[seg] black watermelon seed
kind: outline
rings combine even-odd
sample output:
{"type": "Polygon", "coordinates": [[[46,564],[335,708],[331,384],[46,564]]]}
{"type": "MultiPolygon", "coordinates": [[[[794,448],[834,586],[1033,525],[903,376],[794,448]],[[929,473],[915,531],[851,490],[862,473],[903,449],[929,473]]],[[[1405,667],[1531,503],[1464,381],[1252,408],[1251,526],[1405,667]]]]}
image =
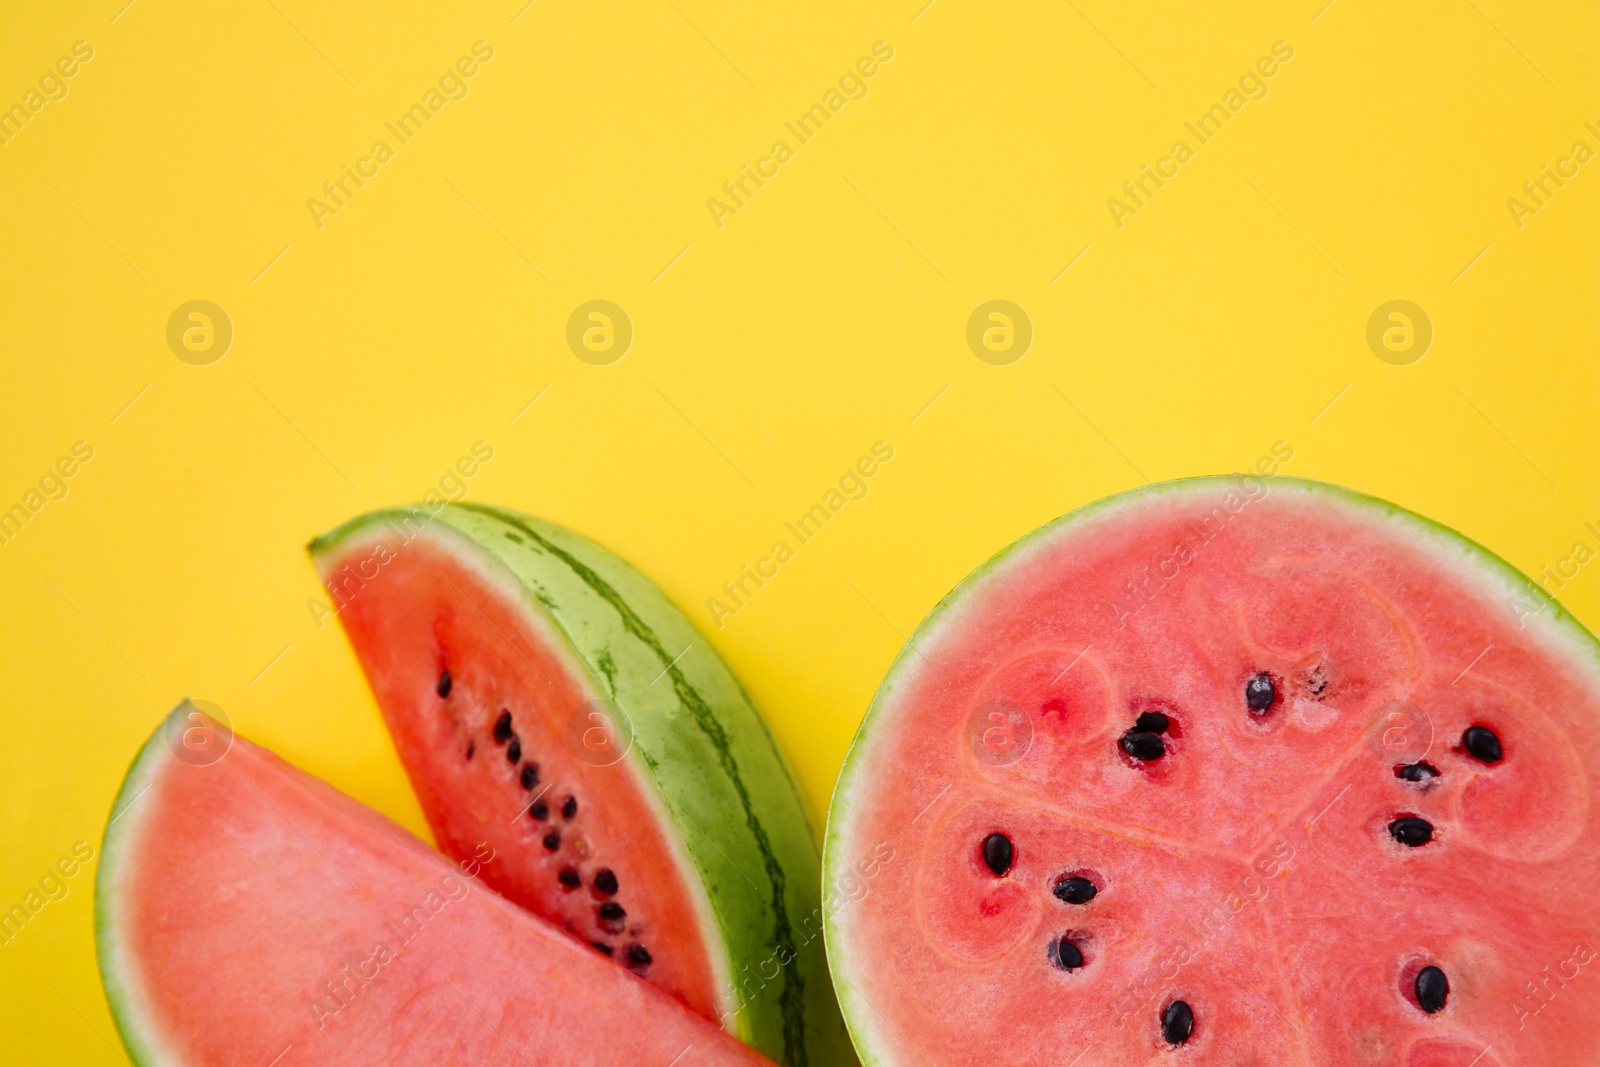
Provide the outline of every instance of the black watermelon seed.
{"type": "Polygon", "coordinates": [[[598,906],[598,914],[600,922],[603,928],[610,932],[620,932],[624,927],[627,913],[623,907],[614,901],[607,901],[598,906]]]}
{"type": "Polygon", "coordinates": [[[563,802],[561,809],[561,813],[564,819],[571,820],[576,814],[578,810],[578,803],[575,797],[569,795],[563,802]]]}
{"type": "Polygon", "coordinates": [[[1164,1009],[1161,1016],[1162,1036],[1169,1045],[1176,1046],[1184,1044],[1192,1034],[1194,1025],[1194,1014],[1192,1008],[1183,1000],[1176,1000],[1164,1009]]]}
{"type": "Polygon", "coordinates": [[[1067,970],[1074,970],[1084,966],[1084,957],[1079,947],[1063,936],[1052,943],[1050,956],[1053,964],[1060,969],[1067,970]]]}
{"type": "Polygon", "coordinates": [[[512,717],[508,710],[503,709],[493,726],[493,736],[495,741],[504,744],[512,738],[512,717]]]}
{"type": "Polygon", "coordinates": [[[524,765],[520,774],[520,784],[526,790],[530,790],[539,783],[540,777],[538,765],[530,762],[524,765]]]}
{"type": "Polygon", "coordinates": [[[1484,726],[1475,725],[1468,728],[1462,735],[1462,743],[1468,754],[1482,763],[1491,764],[1499,762],[1503,757],[1503,751],[1501,743],[1494,731],[1484,726]]]}
{"type": "Polygon", "coordinates": [[[1449,983],[1447,977],[1439,967],[1430,965],[1418,972],[1414,984],[1414,990],[1418,1004],[1425,1013],[1436,1014],[1444,1008],[1449,992],[1449,983]]]}
{"type": "Polygon", "coordinates": [[[565,889],[570,890],[578,888],[581,884],[581,879],[578,872],[575,868],[567,867],[561,870],[558,875],[558,879],[560,883],[565,889]]]}
{"type": "Polygon", "coordinates": [[[448,697],[452,687],[452,681],[451,676],[448,670],[443,670],[440,674],[437,683],[436,690],[439,697],[444,698],[448,697]]]}
{"type": "Polygon", "coordinates": [[[529,815],[534,819],[539,821],[543,821],[547,819],[549,815],[548,803],[541,799],[536,801],[531,804],[528,810],[529,815]]]}
{"type": "Polygon", "coordinates": [[[1098,890],[1092,882],[1082,877],[1074,876],[1065,878],[1055,883],[1052,892],[1058,899],[1067,904],[1080,905],[1089,903],[1097,894],[1098,890]]]}
{"type": "Polygon", "coordinates": [[[1005,876],[1012,866],[1014,855],[1014,848],[1009,838],[1000,833],[992,833],[983,840],[981,849],[984,862],[995,876],[1005,876]]]}
{"type": "Polygon", "coordinates": [[[1274,681],[1270,675],[1264,672],[1259,673],[1248,680],[1245,687],[1245,697],[1248,710],[1257,715],[1264,714],[1272,708],[1277,696],[1274,681]]]}
{"type": "Polygon", "coordinates": [[[608,956],[612,956],[614,951],[613,946],[600,941],[591,941],[590,944],[600,952],[608,956]]]}
{"type": "Polygon", "coordinates": [[[548,850],[553,852],[559,850],[561,843],[561,836],[559,832],[552,830],[545,835],[542,841],[544,847],[548,850]]]}
{"type": "Polygon", "coordinates": [[[1426,820],[1413,816],[1405,816],[1394,819],[1388,826],[1389,833],[1397,842],[1412,848],[1423,846],[1432,840],[1434,826],[1426,820]]]}
{"type": "Polygon", "coordinates": [[[470,742],[466,751],[466,759],[470,760],[473,758],[475,751],[475,742],[470,742]]]}
{"type": "Polygon", "coordinates": [[[522,753],[520,741],[517,737],[513,736],[511,739],[506,751],[506,757],[508,761],[514,764],[520,761],[522,753]]]}
{"type": "Polygon", "coordinates": [[[1139,715],[1133,728],[1134,731],[1158,734],[1166,733],[1170,725],[1170,721],[1167,715],[1158,711],[1147,711],[1139,715]]]}
{"type": "Polygon", "coordinates": [[[1119,744],[1123,751],[1133,758],[1145,762],[1152,762],[1165,756],[1165,743],[1160,734],[1135,730],[1130,730],[1121,737],[1119,744]]]}
{"type": "Polygon", "coordinates": [[[610,868],[599,870],[595,875],[592,883],[595,891],[607,896],[614,895],[618,890],[618,881],[614,872],[610,868]]]}
{"type": "Polygon", "coordinates": [[[1428,781],[1438,776],[1439,772],[1434,766],[1426,762],[1417,762],[1410,764],[1396,766],[1394,772],[1397,778],[1410,782],[1419,783],[1428,781]]]}
{"type": "Polygon", "coordinates": [[[649,966],[652,961],[652,956],[643,945],[634,944],[629,946],[626,952],[626,960],[630,966],[641,969],[649,966]]]}

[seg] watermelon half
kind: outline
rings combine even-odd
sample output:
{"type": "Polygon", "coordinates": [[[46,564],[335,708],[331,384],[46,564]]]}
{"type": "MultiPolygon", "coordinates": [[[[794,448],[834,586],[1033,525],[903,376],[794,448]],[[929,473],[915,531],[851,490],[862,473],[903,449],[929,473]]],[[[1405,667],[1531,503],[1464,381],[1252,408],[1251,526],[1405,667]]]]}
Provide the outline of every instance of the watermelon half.
{"type": "Polygon", "coordinates": [[[827,933],[835,983],[858,1050],[869,1064],[1202,1064],[1352,1067],[1591,1067],[1600,1061],[1600,840],[1589,820],[1600,773],[1600,649],[1587,631],[1511,566],[1448,529],[1371,497],[1311,481],[1233,477],[1175,481],[1110,497],[1045,526],[990,560],[937,605],[890,669],[856,738],[833,798],[825,850],[827,933]]]}
{"type": "Polygon", "coordinates": [[[309,548],[372,688],[440,849],[460,861],[491,848],[496,858],[482,867],[483,882],[638,974],[778,1062],[794,1067],[839,1063],[850,1047],[826,969],[821,928],[819,855],[797,789],[757,711],[713,649],[650,581],[609,551],[564,528],[516,512],[464,503],[439,509],[405,508],[366,514],[315,540],[309,548]]]}
{"type": "Polygon", "coordinates": [[[658,1064],[757,1067],[768,1062],[661,992],[479,884],[477,864],[455,865],[394,823],[240,737],[218,761],[198,764],[170,740],[186,731],[225,731],[185,703],[157,730],[135,759],[112,810],[96,884],[97,951],[108,1000],[128,1052],[141,1067],[407,1067],[658,1064]]]}

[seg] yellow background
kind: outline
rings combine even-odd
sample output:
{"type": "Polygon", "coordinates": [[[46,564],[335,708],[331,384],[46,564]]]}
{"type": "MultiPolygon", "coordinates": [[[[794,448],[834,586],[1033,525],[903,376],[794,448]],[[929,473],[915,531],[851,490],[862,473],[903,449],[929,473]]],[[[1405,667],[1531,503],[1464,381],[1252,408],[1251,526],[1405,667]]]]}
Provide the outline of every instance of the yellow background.
{"type": "MultiPolygon", "coordinates": [[[[78,39],[95,55],[0,153],[1,508],[19,500],[76,440],[96,455],[1,552],[0,904],[18,898],[80,838],[96,845],[127,761],[156,721],[185,694],[221,704],[241,731],[421,832],[420,815],[342,634],[306,607],[319,592],[303,543],[355,512],[421,497],[476,440],[495,448],[469,494],[567,524],[614,548],[655,579],[708,633],[772,721],[820,822],[836,770],[879,677],[925,611],[987,555],[1060,512],[1147,480],[1246,468],[1282,440],[1295,450],[1285,472],[1333,480],[1393,499],[1467,532],[1530,572],[1560,559],[1600,516],[1596,408],[1600,163],[1590,163],[1519,229],[1505,203],[1600,122],[1600,18],[1592,4],[1479,1],[1133,5],[1099,1],[732,4],[695,0],[477,2],[386,11],[288,0],[11,5],[0,16],[0,103],[17,102],[78,39]],[[895,458],[753,601],[714,630],[704,605],[880,439],[895,458]],[[1117,229],[1105,202],[1158,157],[1280,39],[1295,57],[1147,206],[1117,229]],[[479,39],[495,57],[320,230],[306,204],[479,39]],[[609,367],[580,363],[564,342],[568,314],[594,297],[622,305],[635,327],[631,351],[609,367]],[[1014,300],[1033,320],[1033,348],[1009,367],[981,363],[965,344],[967,316],[988,299],[1014,300]],[[1399,297],[1424,307],[1436,331],[1430,352],[1409,367],[1380,363],[1364,340],[1372,309],[1399,297]],[[167,349],[167,317],[192,298],[224,307],[236,336],[220,362],[193,367],[167,349]],[[880,39],[895,55],[809,145],[783,130],[880,39]],[[796,157],[719,229],[705,202],[782,137],[796,157]]],[[[0,952],[0,1027],[11,1062],[121,1063],[93,961],[91,869],[0,952]]],[[[1600,584],[1588,566],[1559,595],[1582,619],[1600,624],[1600,584]]]]}

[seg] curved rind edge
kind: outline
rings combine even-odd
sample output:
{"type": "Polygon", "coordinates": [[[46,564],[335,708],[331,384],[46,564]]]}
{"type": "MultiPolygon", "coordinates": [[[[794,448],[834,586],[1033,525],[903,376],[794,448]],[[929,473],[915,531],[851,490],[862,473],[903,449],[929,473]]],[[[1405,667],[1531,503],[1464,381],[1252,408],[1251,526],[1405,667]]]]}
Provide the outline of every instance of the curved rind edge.
{"type": "Polygon", "coordinates": [[[193,707],[186,698],[158,723],[133,760],[112,805],[103,835],[94,892],[94,929],[97,960],[110,1012],[128,1055],[138,1067],[181,1067],[183,1060],[160,1047],[159,1036],[140,1027],[134,977],[130,973],[115,940],[118,924],[116,892],[122,865],[142,825],[142,817],[136,811],[137,803],[171,756],[162,742],[168,722],[193,707]]]}
{"type": "MultiPolygon", "coordinates": [[[[522,574],[491,550],[485,539],[446,518],[426,524],[408,538],[426,536],[489,585],[501,588],[508,597],[522,605],[537,632],[560,647],[569,663],[569,669],[584,676],[591,691],[605,692],[604,682],[573,641],[570,632],[558,623],[522,574]]],[[[668,844],[682,873],[702,926],[712,943],[707,946],[720,988],[729,984],[732,954],[720,916],[711,901],[686,835],[651,787],[652,779],[637,751],[630,751],[622,760],[660,824],[680,832],[668,834],[668,844]]],[[[324,582],[349,554],[381,541],[390,533],[404,538],[408,530],[401,520],[416,518],[413,509],[402,507],[363,514],[311,542],[308,548],[324,582]]],[[[750,1026],[726,1027],[728,1034],[751,1044],[758,1036],[750,1026]]],[[[724,999],[718,1009],[729,1008],[724,999]]]]}
{"type": "MultiPolygon", "coordinates": [[[[1085,504],[1030,531],[989,557],[960,581],[932,607],[897,654],[875,692],[843,761],[829,806],[823,849],[824,932],[836,995],[857,1052],[865,1067],[890,1067],[894,1061],[876,1046],[871,1020],[875,1012],[849,981],[848,951],[829,900],[834,878],[834,863],[848,829],[845,809],[857,778],[865,772],[874,720],[894,694],[897,681],[913,660],[954,619],[963,601],[996,572],[1086,521],[1163,496],[1234,488],[1235,475],[1203,475],[1164,481],[1111,494],[1085,504]]],[[[1419,536],[1419,543],[1435,552],[1452,554],[1467,567],[1466,576],[1483,584],[1485,594],[1518,595],[1539,606],[1529,614],[1546,638],[1564,645],[1570,654],[1586,655],[1600,685],[1600,640],[1546,591],[1498,554],[1449,526],[1381,498],[1329,482],[1284,475],[1262,478],[1275,491],[1301,492],[1348,506],[1355,515],[1364,511],[1401,524],[1419,536]]]]}
{"type": "Polygon", "coordinates": [[[768,727],[713,647],[649,579],[616,554],[575,532],[519,512],[473,504],[432,509],[402,506],[357,516],[307,545],[317,565],[378,528],[397,526],[403,519],[449,530],[522,590],[524,604],[559,635],[599,692],[613,696],[634,721],[636,758],[629,756],[642,781],[651,782],[666,805],[664,820],[700,875],[714,929],[722,934],[725,971],[744,963],[747,992],[749,967],[775,962],[774,927],[768,922],[764,935],[753,933],[751,913],[728,905],[748,897],[744,884],[775,868],[795,959],[779,966],[783,983],[770,982],[779,992],[755,996],[724,1018],[724,1029],[777,1060],[832,1065],[848,1054],[848,1037],[832,993],[820,930],[802,947],[801,916],[820,915],[820,859],[802,799],[768,727]],[[646,631],[658,678],[671,677],[672,685],[642,687],[603,671],[596,658],[599,623],[628,630],[625,611],[646,631]],[[679,714],[685,701],[698,701],[722,727],[724,746],[737,751],[738,796],[727,781],[728,759],[719,763],[694,714],[679,714]],[[505,531],[538,537],[547,547],[507,545],[505,531]],[[575,607],[558,602],[551,588],[559,585],[587,601],[575,607]],[[741,822],[727,814],[742,805],[762,816],[741,822]],[[590,584],[598,579],[622,604],[611,603],[590,584]],[[656,635],[669,634],[673,650],[664,649],[656,635]],[[660,706],[676,692],[671,708],[660,706]]]}

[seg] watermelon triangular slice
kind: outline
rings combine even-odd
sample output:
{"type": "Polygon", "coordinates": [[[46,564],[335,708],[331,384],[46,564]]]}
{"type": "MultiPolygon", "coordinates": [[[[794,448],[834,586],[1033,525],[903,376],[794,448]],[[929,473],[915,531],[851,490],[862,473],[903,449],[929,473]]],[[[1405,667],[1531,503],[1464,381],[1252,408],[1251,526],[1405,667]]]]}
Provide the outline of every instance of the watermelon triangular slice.
{"type": "Polygon", "coordinates": [[[986,563],[936,607],[891,668],[856,738],[834,795],[825,852],[828,939],[839,995],[862,1058],[873,1065],[1017,1064],[1104,1065],[1207,1063],[1344,1067],[1591,1067],[1600,1061],[1600,839],[1592,820],[1600,770],[1600,645],[1538,587],[1478,545],[1402,509],[1350,491],[1299,479],[1190,479],[1116,495],[1045,526],[986,563]]]}
{"type": "Polygon", "coordinates": [[[156,731],[135,760],[112,811],[96,886],[97,948],[108,1001],[129,1052],[142,1067],[291,1067],[334,1064],[406,1067],[660,1064],[754,1066],[769,1062],[647,983],[482,886],[477,864],[455,865],[394,823],[210,720],[185,703],[156,731]],[[169,740],[197,730],[213,739],[205,761],[169,740]]]}
{"type": "Polygon", "coordinates": [[[356,518],[311,543],[311,554],[368,679],[440,849],[460,861],[491,847],[497,859],[483,868],[483,882],[632,970],[780,1063],[795,1067],[838,1063],[850,1054],[823,953],[819,856],[798,791],[761,717],[713,648],[649,580],[614,554],[568,529],[507,509],[464,504],[384,510],[356,518]]]}

